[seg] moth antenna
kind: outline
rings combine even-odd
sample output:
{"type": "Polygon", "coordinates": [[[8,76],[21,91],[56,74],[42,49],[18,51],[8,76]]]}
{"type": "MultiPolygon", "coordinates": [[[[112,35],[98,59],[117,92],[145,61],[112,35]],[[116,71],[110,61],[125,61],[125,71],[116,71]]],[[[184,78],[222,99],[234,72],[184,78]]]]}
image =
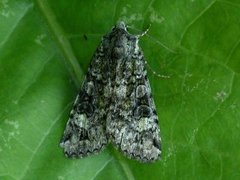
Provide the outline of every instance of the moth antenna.
{"type": "Polygon", "coordinates": [[[154,70],[152,69],[150,65],[149,65],[147,61],[145,61],[146,66],[149,68],[154,75],[160,78],[167,79],[171,78],[169,77],[171,76],[165,75],[163,75],[158,73],[154,70]]]}
{"type": "Polygon", "coordinates": [[[147,33],[149,30],[151,26],[151,24],[149,24],[148,28],[143,32],[141,33],[143,34],[135,35],[139,38],[142,37],[147,34],[147,33]]]}
{"type": "Polygon", "coordinates": [[[136,35],[134,35],[138,38],[139,38],[145,35],[146,35],[149,30],[151,26],[151,24],[149,24],[148,28],[144,31],[143,32],[142,31],[143,30],[140,30],[138,29],[127,25],[126,27],[128,28],[126,29],[130,28],[139,32],[141,32],[142,32],[143,33],[136,35]]]}

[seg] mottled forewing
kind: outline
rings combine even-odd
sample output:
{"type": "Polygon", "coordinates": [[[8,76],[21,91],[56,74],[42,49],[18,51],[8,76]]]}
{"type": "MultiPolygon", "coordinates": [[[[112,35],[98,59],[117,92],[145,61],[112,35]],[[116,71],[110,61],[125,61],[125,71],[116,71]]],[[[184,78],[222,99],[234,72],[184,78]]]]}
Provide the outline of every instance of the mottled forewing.
{"type": "Polygon", "coordinates": [[[115,98],[114,103],[111,104],[107,120],[107,132],[114,145],[119,149],[128,157],[143,162],[151,162],[157,160],[161,154],[160,135],[160,131],[158,123],[158,117],[156,113],[156,108],[151,93],[151,89],[144,65],[145,65],[145,62],[142,51],[136,47],[134,54],[130,54],[125,58],[118,62],[116,73],[115,85],[113,89],[113,97],[115,98]]]}
{"type": "Polygon", "coordinates": [[[102,45],[100,45],[95,54],[93,58],[84,81],[81,89],[76,99],[64,132],[60,145],[64,150],[65,155],[68,157],[77,157],[81,158],[100,151],[107,143],[106,133],[105,129],[106,111],[106,107],[108,107],[109,99],[104,96],[104,91],[108,91],[108,82],[105,69],[107,64],[105,58],[103,50],[102,45]]]}

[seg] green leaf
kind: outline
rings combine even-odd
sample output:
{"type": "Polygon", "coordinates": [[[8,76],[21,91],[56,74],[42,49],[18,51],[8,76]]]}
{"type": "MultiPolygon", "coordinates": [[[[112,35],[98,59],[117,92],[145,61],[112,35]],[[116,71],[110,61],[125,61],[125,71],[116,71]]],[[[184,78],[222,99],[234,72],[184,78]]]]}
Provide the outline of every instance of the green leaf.
{"type": "Polygon", "coordinates": [[[192,0],[128,1],[92,1],[14,0],[1,0],[0,5],[0,178],[5,180],[22,179],[129,179],[239,179],[240,155],[240,120],[240,75],[240,2],[236,0],[206,0],[196,1],[192,0]],[[139,41],[149,65],[155,72],[171,76],[171,79],[162,79],[154,75],[153,71],[149,69],[148,73],[160,121],[163,152],[161,159],[154,164],[143,164],[127,159],[110,145],[101,153],[84,159],[72,160],[65,158],[59,144],[73,102],[86,72],[92,56],[103,35],[107,33],[118,20],[124,20],[130,27],[131,33],[138,34],[144,31],[150,26],[148,33],[139,41]]]}

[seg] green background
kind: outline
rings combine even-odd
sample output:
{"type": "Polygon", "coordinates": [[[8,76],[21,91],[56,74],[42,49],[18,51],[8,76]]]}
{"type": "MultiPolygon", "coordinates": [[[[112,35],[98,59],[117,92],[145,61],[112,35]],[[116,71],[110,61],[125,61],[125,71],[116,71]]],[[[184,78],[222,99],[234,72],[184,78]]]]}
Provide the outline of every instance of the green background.
{"type": "Polygon", "coordinates": [[[240,179],[240,75],[240,0],[142,0],[123,1],[103,0],[94,1],[38,0],[0,0],[0,179],[6,180],[23,179],[55,179],[59,180],[76,179],[187,179],[240,179]],[[62,150],[58,146],[71,108],[93,54],[103,35],[107,33],[118,20],[124,20],[131,28],[131,33],[138,34],[150,27],[148,34],[140,39],[140,44],[149,65],[155,72],[171,76],[170,80],[157,77],[148,69],[148,74],[160,121],[163,152],[160,160],[152,164],[141,164],[135,161],[127,159],[110,145],[100,154],[77,160],[70,160],[64,157],[62,150]]]}

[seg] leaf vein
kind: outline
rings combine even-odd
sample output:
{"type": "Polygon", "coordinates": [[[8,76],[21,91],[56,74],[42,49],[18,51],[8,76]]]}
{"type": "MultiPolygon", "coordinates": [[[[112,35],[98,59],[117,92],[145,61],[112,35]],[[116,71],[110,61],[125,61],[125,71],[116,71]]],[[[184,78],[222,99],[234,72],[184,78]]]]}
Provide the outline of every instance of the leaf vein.
{"type": "Polygon", "coordinates": [[[96,179],[96,178],[101,171],[113,160],[113,157],[111,158],[106,162],[105,163],[102,167],[102,168],[99,169],[91,179],[92,180],[96,179]]]}
{"type": "Polygon", "coordinates": [[[8,35],[4,37],[6,38],[3,40],[2,41],[0,44],[0,48],[8,41],[11,36],[11,33],[12,35],[14,31],[21,21],[25,16],[29,10],[33,7],[33,6],[32,2],[31,4],[27,6],[21,15],[19,15],[17,20],[15,24],[12,28],[12,29],[8,31],[8,35]]]}
{"type": "Polygon", "coordinates": [[[200,17],[206,13],[213,5],[216,1],[217,0],[213,0],[210,4],[209,2],[209,5],[200,12],[192,21],[188,24],[180,37],[180,40],[178,44],[181,45],[183,39],[185,35],[188,30],[196,21],[200,19],[200,17]]]}
{"type": "Polygon", "coordinates": [[[53,121],[49,127],[49,128],[43,136],[43,137],[33,152],[31,157],[30,157],[29,161],[26,165],[26,167],[19,179],[24,179],[24,178],[26,175],[30,167],[31,162],[32,163],[35,156],[37,152],[43,144],[43,143],[47,137],[50,133],[52,129],[56,123],[68,108],[71,104],[72,106],[72,102],[68,104],[67,104],[65,108],[62,110],[61,111],[53,121]]]}

